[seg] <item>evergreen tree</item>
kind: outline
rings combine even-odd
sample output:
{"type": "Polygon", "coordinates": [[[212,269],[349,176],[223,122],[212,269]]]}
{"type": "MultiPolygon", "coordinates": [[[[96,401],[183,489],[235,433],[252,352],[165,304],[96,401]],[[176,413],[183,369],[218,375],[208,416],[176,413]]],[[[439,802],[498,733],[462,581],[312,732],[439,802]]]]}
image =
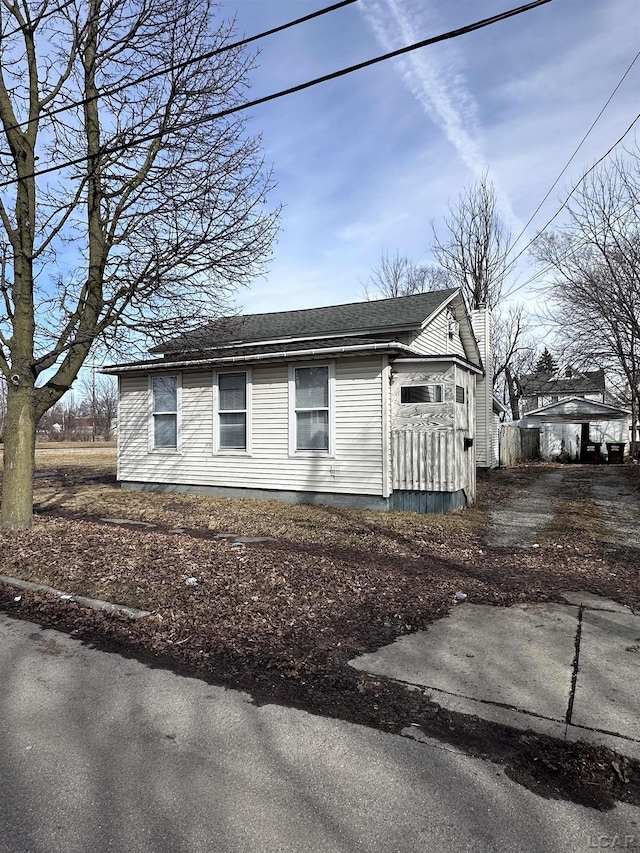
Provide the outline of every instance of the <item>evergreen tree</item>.
{"type": "Polygon", "coordinates": [[[535,371],[537,374],[550,375],[554,374],[557,370],[557,363],[555,359],[546,347],[538,359],[535,366],[535,371]]]}

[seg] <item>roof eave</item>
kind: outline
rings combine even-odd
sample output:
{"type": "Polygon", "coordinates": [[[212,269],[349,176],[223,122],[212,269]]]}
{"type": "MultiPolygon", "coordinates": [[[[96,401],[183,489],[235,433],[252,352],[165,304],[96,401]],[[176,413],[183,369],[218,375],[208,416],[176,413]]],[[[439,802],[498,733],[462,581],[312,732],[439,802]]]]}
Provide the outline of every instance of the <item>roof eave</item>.
{"type": "Polygon", "coordinates": [[[201,359],[187,359],[180,361],[171,361],[161,360],[108,366],[101,368],[100,372],[109,375],[117,375],[136,372],[168,372],[178,369],[213,366],[217,364],[254,362],[275,360],[326,357],[338,355],[351,355],[366,354],[370,352],[413,352],[407,345],[397,342],[382,342],[350,347],[345,346],[297,350],[284,350],[280,352],[230,356],[212,357],[201,359]]]}
{"type": "Polygon", "coordinates": [[[420,355],[413,352],[409,355],[400,355],[397,359],[403,363],[423,363],[442,362],[444,361],[459,364],[477,375],[484,376],[484,370],[476,364],[460,355],[454,354],[438,354],[420,355]]]}

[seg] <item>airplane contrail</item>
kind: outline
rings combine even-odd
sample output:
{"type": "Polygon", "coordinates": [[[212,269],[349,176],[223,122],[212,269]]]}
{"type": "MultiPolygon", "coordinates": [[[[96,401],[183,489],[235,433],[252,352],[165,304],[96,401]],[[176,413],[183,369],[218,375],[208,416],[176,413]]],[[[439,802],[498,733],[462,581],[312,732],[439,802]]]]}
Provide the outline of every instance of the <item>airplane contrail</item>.
{"type": "MultiPolygon", "coordinates": [[[[395,60],[401,72],[402,80],[432,122],[443,131],[463,162],[478,179],[488,172],[489,164],[481,139],[482,133],[478,118],[478,106],[467,85],[463,71],[450,49],[437,51],[425,49],[408,54],[395,60]]],[[[358,6],[383,49],[392,50],[420,40],[431,30],[435,32],[446,28],[429,13],[428,4],[424,2],[399,2],[395,0],[363,0],[358,6]]],[[[518,227],[518,219],[504,193],[496,186],[500,206],[506,219],[512,227],[518,227]]]]}

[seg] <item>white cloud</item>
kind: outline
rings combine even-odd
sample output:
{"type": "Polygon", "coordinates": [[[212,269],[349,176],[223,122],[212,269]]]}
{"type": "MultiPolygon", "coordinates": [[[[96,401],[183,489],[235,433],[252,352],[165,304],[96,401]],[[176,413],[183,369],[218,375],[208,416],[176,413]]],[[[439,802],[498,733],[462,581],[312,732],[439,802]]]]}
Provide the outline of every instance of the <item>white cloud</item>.
{"type": "MultiPolygon", "coordinates": [[[[454,50],[441,45],[437,52],[433,48],[413,52],[394,61],[401,71],[403,81],[429,117],[444,131],[466,165],[478,176],[487,169],[487,160],[483,152],[477,121],[477,107],[466,86],[459,60],[454,50]]],[[[388,52],[418,41],[428,32],[433,32],[438,23],[425,7],[412,3],[400,5],[396,0],[366,0],[360,7],[381,46],[388,52]]]]}
{"type": "MultiPolygon", "coordinates": [[[[477,102],[469,90],[460,58],[455,48],[443,44],[410,53],[396,60],[404,83],[429,117],[445,134],[463,162],[477,179],[489,171],[490,162],[486,155],[482,129],[479,123],[479,110],[477,102]]],[[[364,0],[360,8],[382,47],[389,51],[417,42],[425,38],[426,33],[442,32],[447,27],[437,20],[424,4],[400,3],[396,0],[364,0]]],[[[492,175],[502,213],[511,227],[519,228],[519,222],[506,195],[492,175]]]]}

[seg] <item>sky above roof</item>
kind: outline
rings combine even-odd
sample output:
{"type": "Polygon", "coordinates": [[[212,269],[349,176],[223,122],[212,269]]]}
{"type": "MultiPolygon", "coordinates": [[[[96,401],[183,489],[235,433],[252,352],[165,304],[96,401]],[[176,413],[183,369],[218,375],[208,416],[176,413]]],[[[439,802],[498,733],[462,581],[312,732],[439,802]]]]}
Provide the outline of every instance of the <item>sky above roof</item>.
{"type": "MultiPolygon", "coordinates": [[[[282,225],[268,276],[238,294],[237,307],[245,313],[297,309],[362,300],[363,287],[384,251],[405,254],[417,262],[430,261],[431,222],[438,228],[461,192],[486,172],[497,189],[501,214],[514,235],[520,232],[546,194],[640,50],[640,19],[637,0],[554,0],[548,4],[476,32],[406,55],[249,110],[248,131],[262,134],[266,162],[272,165],[277,186],[271,201],[283,204],[282,225]]],[[[362,0],[261,42],[256,69],[252,72],[250,97],[255,99],[519,5],[501,0],[362,0]]],[[[638,114],[639,58],[515,250],[519,250],[551,218],[581,175],[621,137],[638,114]]],[[[220,4],[225,17],[235,16],[240,34],[252,35],[327,6],[331,0],[225,0],[220,4]]],[[[523,286],[535,270],[524,255],[519,265],[516,296],[533,298],[533,288],[545,279],[523,286]]],[[[635,130],[624,141],[633,143],[635,130]]]]}

